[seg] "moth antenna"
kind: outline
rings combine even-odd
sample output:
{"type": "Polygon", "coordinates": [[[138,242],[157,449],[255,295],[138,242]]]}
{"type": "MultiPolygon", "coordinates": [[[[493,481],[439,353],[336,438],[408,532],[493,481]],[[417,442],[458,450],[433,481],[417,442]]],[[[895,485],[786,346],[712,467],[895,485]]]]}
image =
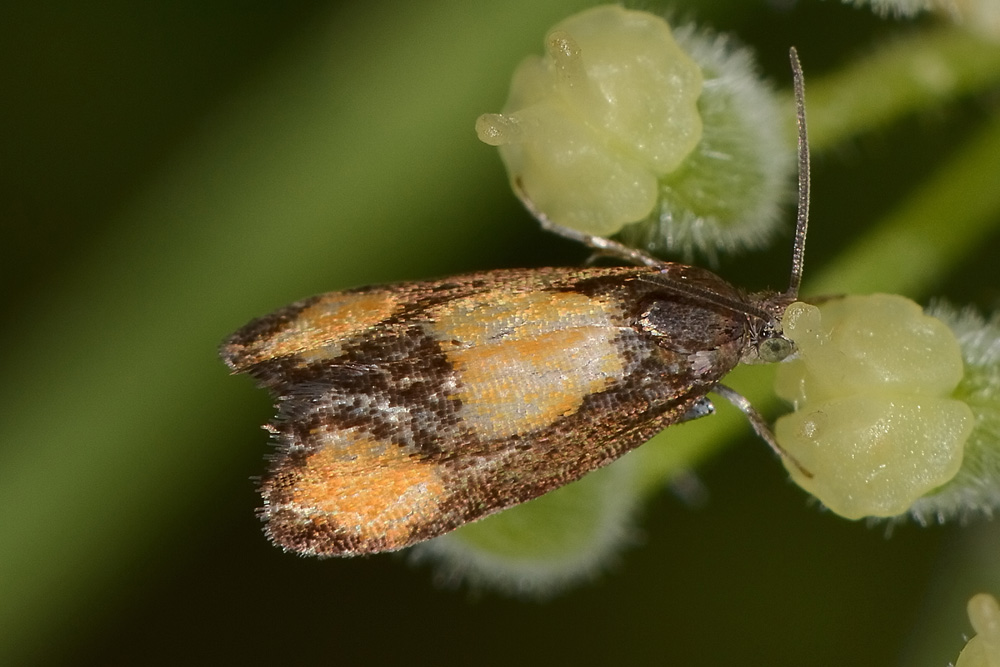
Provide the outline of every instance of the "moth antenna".
{"type": "Polygon", "coordinates": [[[804,93],[804,78],[796,48],[790,47],[790,58],[793,74],[793,83],[796,107],[798,135],[798,189],[797,220],[794,241],[790,283],[785,295],[791,302],[797,299],[802,278],[804,257],[809,212],[810,162],[804,93]]]}

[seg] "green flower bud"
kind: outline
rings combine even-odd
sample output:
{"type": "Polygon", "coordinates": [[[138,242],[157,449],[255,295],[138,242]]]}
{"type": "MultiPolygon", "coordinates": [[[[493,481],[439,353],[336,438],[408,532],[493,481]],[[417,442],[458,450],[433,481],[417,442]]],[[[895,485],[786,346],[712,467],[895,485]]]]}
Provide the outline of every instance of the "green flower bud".
{"type": "Polygon", "coordinates": [[[425,543],[416,545],[410,551],[415,562],[432,562],[439,582],[452,585],[466,583],[475,588],[486,587],[516,596],[544,598],[593,577],[632,540],[634,510],[638,502],[636,457],[627,455],[610,465],[595,471],[578,481],[425,543]]]}
{"type": "Polygon", "coordinates": [[[967,606],[967,613],[976,635],[969,640],[956,661],[955,667],[1000,667],[1000,605],[994,596],[981,592],[970,599],[967,606]]]}
{"type": "Polygon", "coordinates": [[[789,186],[794,166],[794,150],[789,140],[792,115],[780,103],[773,89],[759,75],[750,50],[735,47],[726,36],[713,36],[688,24],[674,31],[676,40],[701,68],[705,83],[697,104],[702,122],[702,139],[680,167],[661,178],[658,206],[648,218],[625,227],[620,236],[625,244],[655,252],[681,252],[688,260],[699,250],[714,262],[716,251],[732,252],[764,246],[781,223],[783,206],[791,194],[789,186]]]}
{"type": "Polygon", "coordinates": [[[995,0],[842,0],[856,6],[870,5],[874,12],[883,16],[912,17],[922,12],[931,11],[971,32],[993,40],[1000,38],[1000,4],[995,0]]]}
{"type": "Polygon", "coordinates": [[[696,105],[703,81],[697,64],[679,48],[663,18],[608,4],[587,10],[558,23],[546,36],[546,57],[528,57],[515,72],[508,100],[502,113],[480,116],[476,129],[482,141],[498,146],[513,183],[517,182],[525,195],[554,222],[592,234],[610,236],[626,224],[649,216],[658,198],[658,178],[675,170],[701,138],[701,122],[696,105]]]}
{"type": "Polygon", "coordinates": [[[833,511],[848,518],[896,516],[907,512],[917,500],[950,482],[962,465],[964,448],[976,421],[969,404],[954,397],[964,371],[961,349],[954,334],[941,320],[924,314],[918,305],[894,294],[839,298],[818,308],[797,302],[788,308],[783,321],[784,333],[798,345],[799,358],[777,369],[776,392],[793,403],[797,411],[778,420],[775,433],[780,444],[813,475],[808,478],[793,465],[785,464],[794,480],[833,511]]]}
{"type": "Polygon", "coordinates": [[[944,8],[947,4],[952,4],[951,0],[843,0],[844,2],[857,6],[870,5],[874,12],[884,16],[888,15],[906,17],[913,16],[921,12],[935,8],[944,8]]]}
{"type": "Polygon", "coordinates": [[[661,17],[616,6],[598,6],[559,23],[546,37],[547,56],[529,58],[517,69],[503,113],[482,115],[476,123],[480,140],[498,147],[516,191],[553,222],[586,233],[605,236],[621,233],[625,243],[651,251],[679,250],[690,256],[696,248],[712,254],[719,249],[729,250],[760,245],[777,225],[780,202],[786,197],[792,152],[785,135],[791,121],[780,110],[773,92],[757,78],[749,52],[731,48],[725,38],[707,37],[686,26],[673,33],[661,17]]]}
{"type": "Polygon", "coordinates": [[[965,371],[953,396],[969,406],[975,416],[975,427],[965,444],[962,466],[949,483],[916,501],[910,509],[910,515],[921,523],[942,522],[955,518],[964,519],[974,515],[992,516],[1000,506],[1000,314],[986,320],[971,309],[959,312],[944,304],[938,304],[927,310],[930,314],[946,322],[959,342],[965,371]]]}

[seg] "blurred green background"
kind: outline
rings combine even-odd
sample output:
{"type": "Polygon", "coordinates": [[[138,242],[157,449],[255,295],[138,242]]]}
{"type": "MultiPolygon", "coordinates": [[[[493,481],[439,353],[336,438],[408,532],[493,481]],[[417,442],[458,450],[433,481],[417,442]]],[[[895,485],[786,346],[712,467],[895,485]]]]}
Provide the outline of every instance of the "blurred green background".
{"type": "MultiPolygon", "coordinates": [[[[3,227],[0,266],[7,296],[0,338],[0,664],[264,664],[595,664],[942,665],[955,658],[969,632],[963,603],[979,589],[1000,594],[1000,530],[984,520],[961,527],[866,527],[816,510],[749,431],[697,472],[710,493],[707,505],[693,509],[665,491],[646,508],[637,541],[603,577],[545,604],[437,588],[429,571],[392,556],[318,562],[283,554],[262,538],[252,477],[263,472],[270,402],[247,378],[230,378],[215,352],[221,339],[251,318],[309,294],[372,282],[433,277],[467,270],[579,263],[586,252],[540,232],[510,195],[498,156],[474,137],[474,118],[502,106],[511,70],[559,18],[594,3],[564,0],[481,3],[425,0],[411,3],[7,3],[0,11],[0,217],[3,227]]],[[[690,1],[673,3],[673,14],[733,34],[756,50],[764,72],[783,89],[789,88],[787,48],[800,48],[817,143],[806,287],[814,275],[824,290],[891,290],[996,308],[1000,175],[997,83],[990,64],[973,83],[945,82],[940,102],[909,101],[883,125],[871,119],[851,130],[837,129],[839,77],[880,48],[933,34],[937,21],[897,22],[833,2],[690,1]],[[918,236],[941,255],[906,254],[892,235],[922,211],[918,236]],[[933,200],[942,178],[951,188],[933,200]]],[[[786,238],[768,252],[724,260],[719,272],[751,290],[786,284],[789,246],[786,238]]],[[[854,87],[889,85],[895,75],[871,78],[853,77],[854,87]]]]}

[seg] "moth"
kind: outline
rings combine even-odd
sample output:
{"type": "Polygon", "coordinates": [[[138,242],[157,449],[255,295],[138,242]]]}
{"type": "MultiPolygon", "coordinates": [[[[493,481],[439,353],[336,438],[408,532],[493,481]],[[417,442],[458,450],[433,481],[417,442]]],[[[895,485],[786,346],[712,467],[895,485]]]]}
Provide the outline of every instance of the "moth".
{"type": "Polygon", "coordinates": [[[260,485],[266,534],[279,547],[305,555],[344,556],[399,550],[541,495],[609,463],[669,426],[713,413],[709,392],[725,397],[745,413],[757,433],[780,455],[787,457],[749,401],[720,382],[738,363],[777,362],[794,353],[794,344],[781,334],[781,314],[798,297],[808,219],[809,161],[801,67],[792,48],[798,127],[798,209],[790,285],[783,293],[745,293],[705,269],[663,261],[608,239],[557,226],[521,196],[544,227],[633,266],[486,271],[447,279],[366,287],[311,297],[250,322],[223,342],[220,355],[234,373],[246,373],[275,398],[277,415],[267,426],[277,450],[260,485]]]}

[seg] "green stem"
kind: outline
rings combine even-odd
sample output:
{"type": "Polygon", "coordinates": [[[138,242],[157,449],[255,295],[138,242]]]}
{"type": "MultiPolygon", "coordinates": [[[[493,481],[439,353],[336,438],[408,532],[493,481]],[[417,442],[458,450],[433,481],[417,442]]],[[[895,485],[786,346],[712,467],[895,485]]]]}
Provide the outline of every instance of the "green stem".
{"type": "Polygon", "coordinates": [[[961,96],[992,89],[1000,84],[1000,49],[996,43],[985,40],[954,26],[943,25],[889,41],[831,74],[819,79],[809,75],[808,54],[803,54],[806,74],[810,143],[815,152],[822,152],[840,145],[851,138],[887,125],[914,112],[938,108],[961,96]]]}

